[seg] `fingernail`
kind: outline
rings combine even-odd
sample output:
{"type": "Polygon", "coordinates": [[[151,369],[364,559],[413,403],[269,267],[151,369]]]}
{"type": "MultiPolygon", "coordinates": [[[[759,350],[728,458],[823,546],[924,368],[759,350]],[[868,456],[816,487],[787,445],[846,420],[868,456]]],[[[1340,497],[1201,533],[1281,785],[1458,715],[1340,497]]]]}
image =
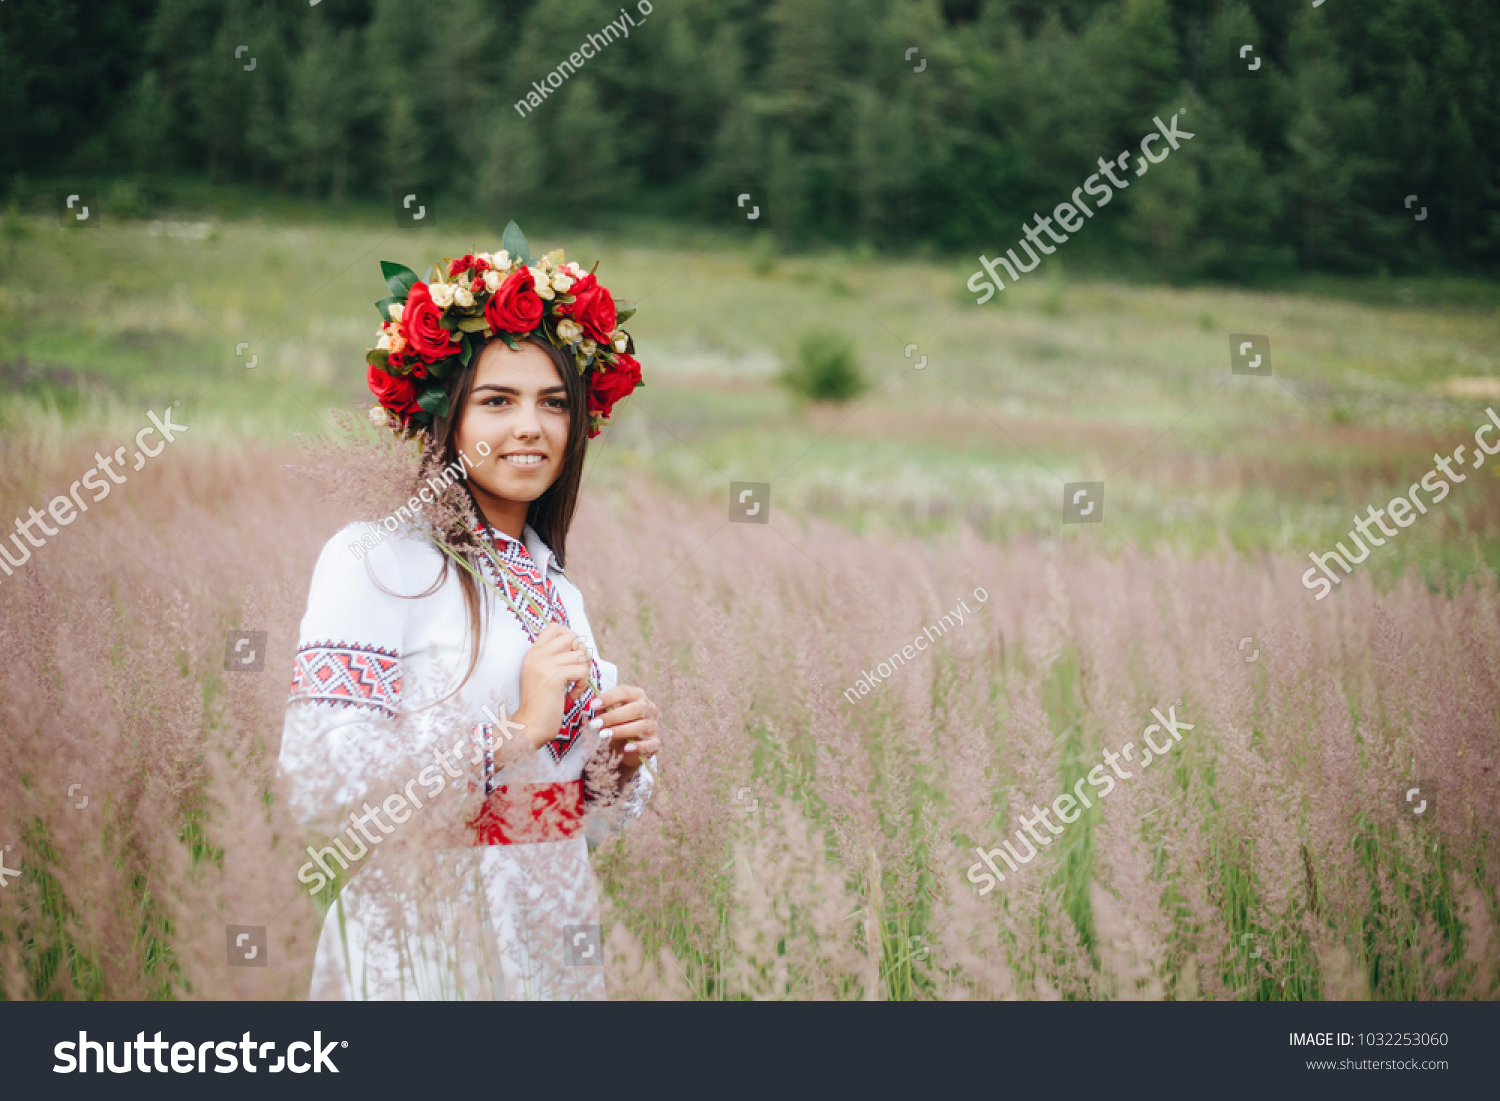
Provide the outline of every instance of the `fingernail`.
{"type": "Polygon", "coordinates": [[[595,730],[600,730],[603,726],[603,722],[602,718],[597,718],[590,720],[589,725],[590,729],[595,730]]]}
{"type": "Polygon", "coordinates": [[[627,743],[624,748],[624,752],[629,753],[635,751],[636,747],[635,743],[627,743]]]}

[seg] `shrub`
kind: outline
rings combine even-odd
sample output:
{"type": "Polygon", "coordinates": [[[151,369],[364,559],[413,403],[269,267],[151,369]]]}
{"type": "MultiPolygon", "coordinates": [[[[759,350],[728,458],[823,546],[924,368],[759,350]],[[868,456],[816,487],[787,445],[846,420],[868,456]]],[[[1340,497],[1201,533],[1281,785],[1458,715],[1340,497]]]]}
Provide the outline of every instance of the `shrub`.
{"type": "Polygon", "coordinates": [[[852,341],[841,334],[815,330],[804,335],[799,346],[796,361],[785,368],[779,378],[780,383],[796,394],[810,401],[845,402],[865,391],[866,384],[860,373],[852,341]]]}

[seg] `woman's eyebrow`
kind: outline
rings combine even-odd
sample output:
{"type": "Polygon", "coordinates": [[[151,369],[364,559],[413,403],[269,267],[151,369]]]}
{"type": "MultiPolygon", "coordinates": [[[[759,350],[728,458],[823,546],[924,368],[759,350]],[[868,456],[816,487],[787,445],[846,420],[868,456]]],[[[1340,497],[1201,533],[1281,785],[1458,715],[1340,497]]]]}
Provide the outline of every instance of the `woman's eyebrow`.
{"type": "MultiPolygon", "coordinates": [[[[474,387],[472,392],[477,393],[483,391],[494,391],[508,395],[519,395],[520,391],[516,388],[494,384],[484,384],[474,387]]],[[[539,394],[548,395],[561,393],[566,394],[566,388],[561,385],[540,389],[539,394]]]]}

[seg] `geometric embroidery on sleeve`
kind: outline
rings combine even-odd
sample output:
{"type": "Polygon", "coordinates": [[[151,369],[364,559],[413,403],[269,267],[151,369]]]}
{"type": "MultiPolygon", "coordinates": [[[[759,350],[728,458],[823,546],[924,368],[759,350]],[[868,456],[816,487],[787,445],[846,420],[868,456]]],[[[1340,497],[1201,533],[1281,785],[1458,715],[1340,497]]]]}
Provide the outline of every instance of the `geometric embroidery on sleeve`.
{"type": "Polygon", "coordinates": [[[394,650],[330,642],[314,643],[300,648],[296,655],[289,702],[306,701],[372,708],[388,717],[394,717],[402,690],[401,658],[394,650]]]}

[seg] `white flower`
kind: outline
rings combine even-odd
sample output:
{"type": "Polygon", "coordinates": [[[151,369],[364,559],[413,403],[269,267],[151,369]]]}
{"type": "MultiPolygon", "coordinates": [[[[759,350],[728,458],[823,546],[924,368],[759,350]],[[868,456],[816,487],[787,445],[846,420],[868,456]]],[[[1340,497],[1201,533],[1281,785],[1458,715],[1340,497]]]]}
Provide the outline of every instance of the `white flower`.
{"type": "Polygon", "coordinates": [[[440,308],[446,309],[453,303],[455,295],[455,288],[452,284],[440,283],[434,283],[429,286],[429,291],[432,301],[440,308]]]}
{"type": "Polygon", "coordinates": [[[570,262],[565,265],[566,269],[572,273],[575,278],[582,278],[582,270],[577,262],[570,262]]]}
{"type": "Polygon", "coordinates": [[[511,259],[507,250],[502,249],[501,251],[493,255],[491,262],[495,268],[505,272],[511,265],[511,259]]]}
{"type": "Polygon", "coordinates": [[[453,294],[453,300],[456,305],[463,309],[468,309],[473,307],[475,303],[472,293],[466,288],[462,287],[458,287],[453,294]]]}
{"type": "Polygon", "coordinates": [[[566,343],[570,344],[580,339],[583,333],[583,327],[578,323],[570,319],[562,319],[557,324],[557,334],[566,343]]]}
{"type": "Polygon", "coordinates": [[[566,293],[575,281],[562,271],[555,271],[551,278],[551,285],[557,292],[566,293]]]}
{"type": "Polygon", "coordinates": [[[534,285],[535,293],[540,297],[546,300],[553,300],[555,297],[555,293],[549,283],[545,278],[536,278],[534,275],[534,285]]]}
{"type": "Polygon", "coordinates": [[[389,352],[391,345],[390,333],[382,332],[377,340],[376,349],[389,352]]]}
{"type": "Polygon", "coordinates": [[[504,280],[504,276],[501,272],[494,270],[488,270],[483,274],[483,278],[486,288],[492,293],[497,292],[504,280]]]}
{"type": "Polygon", "coordinates": [[[629,338],[623,331],[617,330],[611,345],[613,349],[616,353],[622,354],[626,352],[628,347],[629,338]]]}
{"type": "Polygon", "coordinates": [[[592,357],[595,353],[597,349],[597,343],[591,339],[586,339],[582,341],[580,349],[585,356],[592,357]]]}
{"type": "Polygon", "coordinates": [[[370,419],[373,425],[377,427],[385,427],[388,423],[388,417],[387,412],[383,407],[376,405],[370,409],[370,419]]]}
{"type": "Polygon", "coordinates": [[[403,313],[403,305],[400,303],[391,303],[388,307],[388,312],[392,323],[399,324],[402,319],[403,313]]]}

